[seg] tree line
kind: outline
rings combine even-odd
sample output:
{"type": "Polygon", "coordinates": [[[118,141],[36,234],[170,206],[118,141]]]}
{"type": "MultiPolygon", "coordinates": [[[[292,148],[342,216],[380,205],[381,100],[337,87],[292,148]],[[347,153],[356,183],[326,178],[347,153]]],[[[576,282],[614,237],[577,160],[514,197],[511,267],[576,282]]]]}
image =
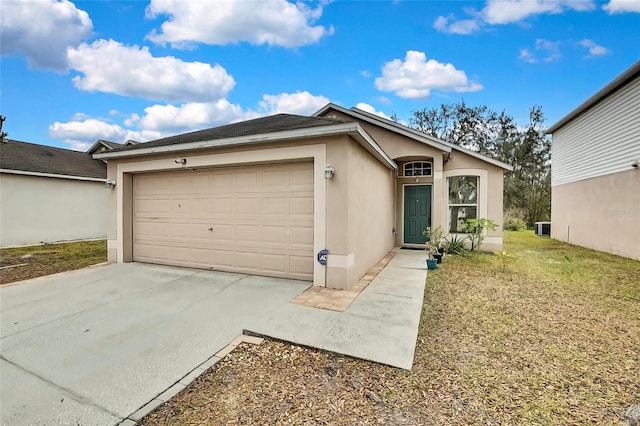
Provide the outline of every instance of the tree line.
{"type": "Polygon", "coordinates": [[[530,227],[535,221],[549,220],[551,204],[550,138],[545,133],[544,123],[545,119],[541,106],[534,105],[530,108],[528,122],[523,126],[518,125],[514,118],[503,110],[498,113],[485,105],[477,106],[468,106],[463,100],[457,103],[445,104],[413,111],[409,121],[409,126],[429,135],[509,164],[513,167],[513,171],[506,174],[504,180],[504,201],[505,215],[523,219],[530,227]]]}

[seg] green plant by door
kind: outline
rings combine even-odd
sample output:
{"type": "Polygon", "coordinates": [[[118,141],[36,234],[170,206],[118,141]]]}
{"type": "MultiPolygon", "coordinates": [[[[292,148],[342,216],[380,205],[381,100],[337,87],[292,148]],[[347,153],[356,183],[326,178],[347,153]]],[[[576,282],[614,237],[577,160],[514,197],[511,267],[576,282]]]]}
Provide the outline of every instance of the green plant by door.
{"type": "Polygon", "coordinates": [[[481,244],[485,237],[485,230],[489,230],[494,231],[497,225],[493,220],[484,218],[480,218],[476,219],[467,219],[464,229],[471,243],[471,248],[472,252],[475,248],[479,249],[481,244]]]}

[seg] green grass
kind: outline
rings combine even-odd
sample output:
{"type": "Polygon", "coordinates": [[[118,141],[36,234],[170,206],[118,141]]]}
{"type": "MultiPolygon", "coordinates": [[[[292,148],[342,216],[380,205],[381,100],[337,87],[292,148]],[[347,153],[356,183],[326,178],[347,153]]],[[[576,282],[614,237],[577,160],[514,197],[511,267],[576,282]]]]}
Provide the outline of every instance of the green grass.
{"type": "Polygon", "coordinates": [[[505,232],[505,254],[473,252],[462,256],[447,256],[438,269],[428,275],[413,370],[409,372],[271,340],[260,346],[241,346],[173,399],[143,420],[143,425],[192,424],[350,424],[545,425],[621,425],[623,414],[631,404],[640,404],[640,262],[533,236],[531,231],[505,232]]]}
{"type": "Polygon", "coordinates": [[[106,240],[87,241],[57,244],[47,244],[36,246],[0,249],[0,267],[15,265],[21,265],[0,270],[0,284],[8,283],[81,268],[106,261],[106,240]]]}

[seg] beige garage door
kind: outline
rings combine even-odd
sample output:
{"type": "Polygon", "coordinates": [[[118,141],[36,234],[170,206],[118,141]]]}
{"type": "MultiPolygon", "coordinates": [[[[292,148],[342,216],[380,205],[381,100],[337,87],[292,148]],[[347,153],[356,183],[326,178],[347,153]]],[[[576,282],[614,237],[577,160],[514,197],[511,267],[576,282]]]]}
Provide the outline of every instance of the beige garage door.
{"type": "Polygon", "coordinates": [[[313,270],[313,163],[289,163],[255,166],[231,167],[210,170],[169,172],[134,175],[133,260],[138,261],[307,280],[312,280],[313,270]]]}

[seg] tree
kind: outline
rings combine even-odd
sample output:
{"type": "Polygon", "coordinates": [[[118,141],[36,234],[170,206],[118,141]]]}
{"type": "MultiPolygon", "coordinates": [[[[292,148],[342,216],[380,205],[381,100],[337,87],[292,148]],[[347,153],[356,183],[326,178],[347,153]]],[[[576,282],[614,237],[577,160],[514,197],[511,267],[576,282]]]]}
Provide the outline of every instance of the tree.
{"type": "Polygon", "coordinates": [[[525,219],[529,225],[541,220],[548,220],[550,216],[551,194],[551,172],[550,168],[551,160],[551,147],[550,142],[544,131],[544,115],[541,106],[532,106],[529,112],[529,123],[520,131],[516,137],[501,144],[497,152],[497,157],[512,166],[514,170],[505,176],[505,208],[513,208],[525,210],[525,219]]]}
{"type": "Polygon", "coordinates": [[[3,131],[2,130],[4,122],[6,119],[6,117],[1,115],[0,116],[0,143],[4,143],[5,141],[5,137],[8,136],[8,133],[3,131]]]}
{"type": "Polygon", "coordinates": [[[502,135],[506,132],[516,128],[513,118],[504,112],[498,113],[490,109],[486,105],[470,107],[463,100],[456,104],[443,104],[435,108],[426,108],[412,112],[413,116],[409,120],[410,126],[432,136],[482,154],[495,158],[497,145],[501,140],[502,135]]]}
{"type": "Polygon", "coordinates": [[[455,104],[442,104],[438,107],[426,108],[412,112],[413,116],[409,120],[410,126],[429,135],[473,151],[502,161],[514,167],[513,172],[506,174],[504,188],[505,208],[516,208],[524,210],[527,222],[531,225],[536,221],[548,218],[550,214],[550,145],[543,128],[544,116],[541,107],[535,106],[530,109],[529,122],[524,128],[519,128],[514,119],[504,111],[497,113],[485,105],[470,107],[462,100],[455,104]]]}

